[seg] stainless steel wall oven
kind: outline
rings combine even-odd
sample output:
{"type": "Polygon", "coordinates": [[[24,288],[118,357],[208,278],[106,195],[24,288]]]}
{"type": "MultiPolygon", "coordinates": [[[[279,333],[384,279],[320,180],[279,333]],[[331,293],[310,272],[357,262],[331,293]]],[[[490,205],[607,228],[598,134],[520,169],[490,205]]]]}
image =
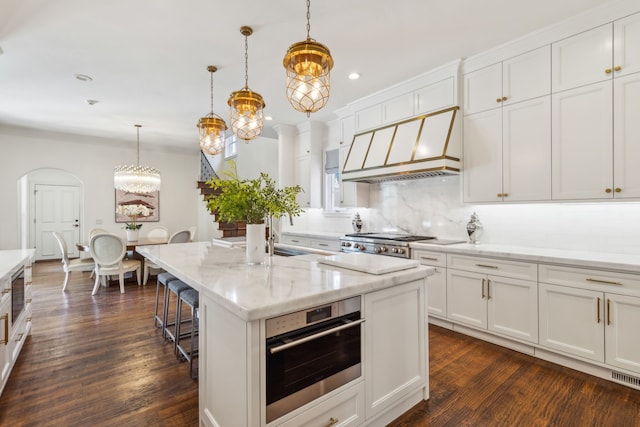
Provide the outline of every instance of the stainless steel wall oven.
{"type": "Polygon", "coordinates": [[[266,421],[269,422],[361,376],[361,356],[362,336],[361,297],[351,298],[266,320],[266,421]]]}

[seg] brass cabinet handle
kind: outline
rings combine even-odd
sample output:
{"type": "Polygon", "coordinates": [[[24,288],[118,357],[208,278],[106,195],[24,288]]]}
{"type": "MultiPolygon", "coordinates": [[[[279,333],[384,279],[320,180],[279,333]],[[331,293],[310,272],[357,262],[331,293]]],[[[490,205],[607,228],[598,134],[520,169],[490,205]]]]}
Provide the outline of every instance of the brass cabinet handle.
{"type": "Polygon", "coordinates": [[[429,257],[421,256],[420,258],[421,260],[438,261],[438,259],[433,257],[429,257]]]}
{"type": "Polygon", "coordinates": [[[597,279],[589,278],[587,278],[586,281],[591,282],[604,284],[617,285],[621,286],[624,285],[620,282],[609,281],[597,279]]]}
{"type": "Polygon", "coordinates": [[[617,187],[613,190],[617,193],[618,193],[622,191],[621,188],[617,187]]]}
{"type": "Polygon", "coordinates": [[[606,74],[610,74],[612,71],[612,69],[610,68],[606,68],[605,71],[606,74]]]}
{"type": "Polygon", "coordinates": [[[338,423],[338,419],[333,417],[331,417],[328,424],[327,423],[326,427],[329,427],[337,423],[338,423]]]}
{"type": "Polygon", "coordinates": [[[487,298],[488,300],[491,299],[490,288],[491,283],[490,279],[487,279],[487,298]]]}
{"type": "Polygon", "coordinates": [[[498,197],[500,198],[503,197],[503,193],[498,193],[497,196],[498,197]]]}
{"type": "Polygon", "coordinates": [[[2,294],[6,294],[12,291],[11,290],[9,287],[8,289],[4,289],[2,290],[2,294]]]}
{"type": "Polygon", "coordinates": [[[597,299],[597,323],[599,324],[601,319],[600,306],[600,302],[601,300],[599,296],[597,299]]]}
{"type": "Polygon", "coordinates": [[[509,99],[505,96],[503,96],[501,100],[503,101],[507,101],[505,100],[509,99]]]}
{"type": "Polygon", "coordinates": [[[621,70],[621,66],[618,65],[614,67],[615,72],[616,71],[620,71],[621,70]]]}
{"type": "Polygon", "coordinates": [[[319,246],[327,247],[330,245],[323,243],[318,243],[319,246]]]}
{"type": "Polygon", "coordinates": [[[7,345],[8,344],[9,336],[9,317],[8,313],[4,314],[6,315],[0,316],[0,320],[4,320],[4,325],[5,323],[4,330],[4,338],[0,343],[1,344],[7,345]]]}
{"type": "Polygon", "coordinates": [[[478,267],[489,268],[494,269],[498,269],[498,266],[489,265],[483,264],[474,264],[478,267]]]}
{"type": "Polygon", "coordinates": [[[612,191],[612,189],[610,188],[606,188],[605,191],[607,193],[611,193],[612,191]]]}
{"type": "Polygon", "coordinates": [[[483,277],[481,287],[481,298],[484,299],[485,297],[485,291],[484,293],[485,285],[485,280],[483,277]]]}
{"type": "Polygon", "coordinates": [[[502,195],[503,197],[507,197],[510,195],[507,193],[503,193],[502,195]]]}
{"type": "Polygon", "coordinates": [[[610,302],[611,302],[610,299],[607,299],[607,325],[611,325],[611,321],[610,314],[611,313],[610,302]]]}

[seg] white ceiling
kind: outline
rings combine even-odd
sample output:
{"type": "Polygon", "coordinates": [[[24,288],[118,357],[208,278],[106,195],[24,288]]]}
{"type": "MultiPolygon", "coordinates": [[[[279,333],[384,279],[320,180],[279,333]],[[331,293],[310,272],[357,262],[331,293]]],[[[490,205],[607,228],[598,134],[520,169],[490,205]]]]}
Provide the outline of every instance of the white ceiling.
{"type": "MultiPolygon", "coordinates": [[[[266,103],[265,114],[274,117],[268,126],[281,123],[295,125],[308,119],[290,107],[285,97],[283,58],[290,44],[306,39],[306,9],[305,0],[1,0],[0,5],[0,95],[0,122],[19,126],[135,141],[135,123],[142,124],[141,140],[144,145],[170,146],[198,150],[196,121],[210,111],[210,83],[207,65],[216,65],[219,71],[214,74],[214,111],[228,121],[228,94],[244,87],[244,39],[238,29],[245,24],[255,29],[249,40],[249,87],[263,96],[266,103]],[[93,77],[91,82],[77,81],[72,75],[83,74],[93,77]],[[91,107],[87,99],[100,101],[91,107]]],[[[456,59],[468,57],[606,2],[604,0],[316,0],[311,3],[311,37],[330,48],[335,64],[331,75],[332,93],[327,107],[311,116],[311,120],[326,121],[336,117],[332,112],[352,101],[456,59]],[[350,82],[346,75],[359,71],[362,79],[350,82]]],[[[265,135],[275,135],[267,129],[265,135]]]]}

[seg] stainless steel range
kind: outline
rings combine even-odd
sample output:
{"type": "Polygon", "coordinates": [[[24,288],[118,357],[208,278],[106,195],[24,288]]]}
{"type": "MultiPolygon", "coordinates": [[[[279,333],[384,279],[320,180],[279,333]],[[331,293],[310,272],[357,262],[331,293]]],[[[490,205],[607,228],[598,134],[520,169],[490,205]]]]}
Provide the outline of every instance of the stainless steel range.
{"type": "Polygon", "coordinates": [[[340,239],[342,252],[359,252],[377,254],[405,258],[411,258],[409,244],[412,242],[434,240],[437,238],[430,236],[422,236],[386,233],[358,233],[356,234],[348,234],[340,239]]]}

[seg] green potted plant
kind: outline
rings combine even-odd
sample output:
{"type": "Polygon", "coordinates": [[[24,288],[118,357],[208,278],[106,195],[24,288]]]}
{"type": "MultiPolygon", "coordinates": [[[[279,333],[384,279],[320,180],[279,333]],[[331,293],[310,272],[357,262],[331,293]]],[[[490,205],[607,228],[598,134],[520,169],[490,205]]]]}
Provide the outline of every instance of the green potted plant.
{"type": "MultiPolygon", "coordinates": [[[[235,162],[229,161],[230,167],[224,174],[226,179],[214,178],[206,182],[213,190],[218,190],[219,194],[210,196],[207,201],[208,208],[212,211],[216,211],[221,221],[229,222],[244,221],[247,225],[247,240],[246,244],[247,252],[247,261],[251,264],[264,262],[265,249],[265,221],[269,222],[270,235],[272,235],[272,220],[287,215],[291,221],[294,216],[298,216],[302,211],[297,201],[297,196],[302,190],[300,186],[277,188],[274,180],[266,173],[260,173],[259,178],[242,180],[238,177],[235,162]]],[[[270,248],[272,248],[272,238],[270,237],[270,248]]]]}

